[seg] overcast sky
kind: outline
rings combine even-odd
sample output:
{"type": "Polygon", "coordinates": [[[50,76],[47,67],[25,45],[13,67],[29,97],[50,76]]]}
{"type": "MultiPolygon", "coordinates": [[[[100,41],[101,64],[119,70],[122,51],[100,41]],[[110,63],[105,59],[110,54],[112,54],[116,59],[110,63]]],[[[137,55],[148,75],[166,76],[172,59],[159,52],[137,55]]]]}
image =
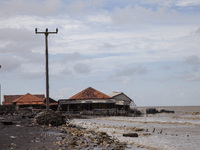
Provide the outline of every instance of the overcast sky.
{"type": "Polygon", "coordinates": [[[114,91],[121,91],[134,100],[137,106],[172,105],[200,105],[200,94],[199,90],[200,86],[200,0],[91,0],[0,0],[0,82],[2,89],[2,95],[27,94],[25,93],[38,94],[45,94],[45,39],[44,35],[34,33],[37,26],[38,31],[43,31],[47,28],[51,31],[59,30],[58,34],[53,34],[49,35],[49,60],[50,82],[50,96],[56,100],[68,98],[88,87],[92,87],[106,94],[109,94],[114,91]]]}

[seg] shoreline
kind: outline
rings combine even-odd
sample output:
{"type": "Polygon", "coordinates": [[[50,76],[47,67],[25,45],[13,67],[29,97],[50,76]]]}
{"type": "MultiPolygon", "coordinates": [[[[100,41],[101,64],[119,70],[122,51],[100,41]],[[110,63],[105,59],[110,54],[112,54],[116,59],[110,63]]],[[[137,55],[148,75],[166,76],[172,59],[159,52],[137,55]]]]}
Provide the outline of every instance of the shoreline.
{"type": "MultiPolygon", "coordinates": [[[[23,114],[13,115],[14,116],[8,115],[0,116],[0,122],[5,121],[12,122],[14,123],[11,125],[4,125],[0,123],[0,148],[5,150],[10,149],[31,150],[36,148],[39,149],[56,149],[60,150],[65,149],[83,149],[87,147],[93,149],[103,148],[112,149],[117,148],[116,145],[122,149],[145,150],[176,150],[181,149],[185,150],[190,149],[198,149],[200,146],[200,110],[200,106],[167,106],[165,107],[155,106],[156,109],[161,108],[171,110],[175,110],[174,114],[163,113],[143,115],[139,117],[121,116],[78,116],[81,118],[72,117],[67,124],[59,127],[36,125],[32,123],[33,118],[24,117],[23,114]],[[122,135],[128,133],[137,133],[139,137],[125,137],[122,135]],[[107,139],[107,142],[103,139],[107,139]]],[[[135,107],[145,112],[145,109],[151,107],[135,107]]]]}

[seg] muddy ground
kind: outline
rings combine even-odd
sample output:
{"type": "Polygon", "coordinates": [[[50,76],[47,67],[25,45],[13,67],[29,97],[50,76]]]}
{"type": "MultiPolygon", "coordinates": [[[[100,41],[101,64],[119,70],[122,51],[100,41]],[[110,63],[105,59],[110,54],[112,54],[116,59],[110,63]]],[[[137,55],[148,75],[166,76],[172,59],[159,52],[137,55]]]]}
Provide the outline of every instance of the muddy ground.
{"type": "Polygon", "coordinates": [[[33,118],[29,118],[19,114],[17,115],[6,115],[0,116],[0,149],[5,150],[11,149],[28,150],[33,150],[37,149],[46,150],[59,150],[66,149],[64,150],[79,149],[125,149],[126,145],[125,143],[121,143],[117,140],[112,138],[103,132],[96,132],[87,130],[87,131],[83,128],[74,126],[68,122],[64,125],[58,127],[54,127],[50,125],[49,126],[33,124],[33,118]]]}

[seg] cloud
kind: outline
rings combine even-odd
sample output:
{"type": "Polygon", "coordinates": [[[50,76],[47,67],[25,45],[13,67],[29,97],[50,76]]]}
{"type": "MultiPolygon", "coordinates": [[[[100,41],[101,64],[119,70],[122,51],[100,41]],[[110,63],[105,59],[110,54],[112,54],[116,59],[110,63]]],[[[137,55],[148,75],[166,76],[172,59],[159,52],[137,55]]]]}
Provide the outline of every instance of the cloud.
{"type": "Polygon", "coordinates": [[[178,0],[176,4],[176,6],[184,7],[193,6],[199,6],[200,5],[200,1],[198,0],[188,0],[190,1],[186,0],[178,0]]]}
{"type": "Polygon", "coordinates": [[[3,74],[12,72],[17,70],[19,71],[21,67],[21,63],[19,58],[15,56],[10,55],[4,56],[0,55],[0,60],[1,70],[0,70],[3,74]]]}
{"type": "Polygon", "coordinates": [[[36,72],[31,69],[30,68],[29,72],[25,72],[22,74],[18,74],[17,77],[18,79],[23,80],[25,79],[31,81],[29,80],[38,79],[43,79],[44,81],[45,75],[44,71],[42,71],[36,72]]]}
{"type": "Polygon", "coordinates": [[[67,13],[70,13],[70,15],[75,16],[82,16],[87,14],[91,14],[91,12],[95,13],[96,15],[96,11],[102,6],[102,1],[100,0],[89,0],[85,1],[75,0],[76,1],[72,1],[65,6],[65,9],[67,13]]]}
{"type": "Polygon", "coordinates": [[[172,19],[174,24],[177,20],[178,17],[179,22],[181,18],[178,12],[171,10],[165,9],[167,8],[160,7],[155,10],[152,9],[147,7],[143,7],[138,5],[134,5],[134,6],[130,4],[123,8],[116,8],[112,14],[111,17],[114,23],[121,25],[136,25],[138,28],[138,24],[139,25],[143,27],[150,24],[155,25],[156,25],[159,23],[163,24],[166,23],[171,23],[172,19]]]}
{"type": "Polygon", "coordinates": [[[9,0],[5,1],[1,1],[0,4],[0,10],[1,8],[0,15],[2,17],[6,17],[13,16],[17,14],[24,15],[24,14],[35,15],[42,15],[46,16],[47,15],[51,15],[55,14],[62,5],[60,0],[42,0],[44,1],[38,0],[16,0],[9,0]]]}
{"type": "Polygon", "coordinates": [[[196,30],[191,32],[191,35],[200,35],[200,27],[196,30]]]}
{"type": "Polygon", "coordinates": [[[166,66],[162,66],[161,69],[168,70],[170,70],[172,68],[168,65],[164,65],[166,66]]]}
{"type": "Polygon", "coordinates": [[[123,84],[128,84],[133,81],[132,80],[131,78],[124,78],[122,81],[123,84]]]}
{"type": "Polygon", "coordinates": [[[140,65],[136,67],[129,67],[123,68],[121,69],[122,70],[116,71],[115,76],[132,76],[138,74],[139,75],[143,75],[148,73],[148,69],[142,65],[140,65]]]}
{"type": "Polygon", "coordinates": [[[184,61],[184,64],[187,65],[191,66],[192,67],[192,71],[197,72],[200,70],[200,60],[199,56],[195,55],[191,55],[187,57],[186,57],[184,61]]]}
{"type": "Polygon", "coordinates": [[[89,66],[86,64],[80,63],[76,63],[78,64],[75,64],[73,68],[76,73],[85,74],[89,74],[91,70],[89,66]]]}
{"type": "Polygon", "coordinates": [[[196,65],[200,65],[200,60],[199,56],[193,55],[186,57],[184,61],[184,63],[191,65],[195,65],[196,67],[196,65]]]}
{"type": "Polygon", "coordinates": [[[64,55],[61,61],[63,63],[69,62],[76,61],[81,59],[81,54],[78,52],[72,52],[74,53],[66,54],[64,55]]]}
{"type": "Polygon", "coordinates": [[[176,77],[178,78],[176,79],[180,79],[186,81],[200,81],[200,73],[193,73],[195,74],[191,73],[186,73],[188,74],[184,74],[176,77]]]}

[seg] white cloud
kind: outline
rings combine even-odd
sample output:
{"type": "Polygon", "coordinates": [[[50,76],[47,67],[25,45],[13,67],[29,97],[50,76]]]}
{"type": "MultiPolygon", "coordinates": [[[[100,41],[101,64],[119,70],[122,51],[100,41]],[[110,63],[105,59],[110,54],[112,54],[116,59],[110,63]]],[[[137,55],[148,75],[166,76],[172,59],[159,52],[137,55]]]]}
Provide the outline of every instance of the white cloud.
{"type": "Polygon", "coordinates": [[[4,56],[0,55],[0,61],[1,69],[1,73],[5,74],[8,73],[15,71],[20,69],[21,65],[20,59],[18,57],[14,56],[10,55],[12,56],[8,55],[4,56]]]}
{"type": "Polygon", "coordinates": [[[190,6],[200,6],[200,1],[198,0],[188,0],[190,1],[186,0],[181,0],[177,1],[176,5],[179,6],[183,7],[190,6]]]}
{"type": "Polygon", "coordinates": [[[38,15],[50,15],[55,14],[62,5],[60,0],[46,0],[42,1],[38,0],[28,0],[30,1],[24,0],[7,0],[9,1],[4,1],[0,2],[1,5],[0,6],[1,11],[0,12],[0,16],[3,17],[15,16],[16,14],[25,15],[23,14],[38,15]]]}
{"type": "Polygon", "coordinates": [[[89,66],[86,64],[80,63],[76,63],[78,64],[75,64],[73,68],[76,73],[87,74],[89,74],[91,70],[89,66]]]}
{"type": "Polygon", "coordinates": [[[128,67],[124,67],[120,69],[120,70],[116,72],[115,76],[133,76],[137,74],[139,75],[143,75],[148,73],[148,72],[147,68],[142,65],[140,65],[136,67],[134,66],[128,67]]]}

